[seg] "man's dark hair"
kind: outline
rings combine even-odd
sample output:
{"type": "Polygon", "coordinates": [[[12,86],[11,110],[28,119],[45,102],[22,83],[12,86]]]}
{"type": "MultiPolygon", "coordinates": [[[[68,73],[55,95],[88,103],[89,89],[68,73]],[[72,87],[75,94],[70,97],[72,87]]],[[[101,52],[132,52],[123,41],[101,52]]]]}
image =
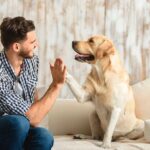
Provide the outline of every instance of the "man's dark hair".
{"type": "Polygon", "coordinates": [[[26,35],[28,31],[29,32],[35,30],[35,28],[34,24],[32,20],[27,20],[23,17],[17,16],[19,17],[12,18],[8,17],[3,19],[3,21],[0,26],[1,36],[1,41],[3,45],[4,49],[8,49],[9,47],[12,43],[21,41],[26,39],[26,35]]]}

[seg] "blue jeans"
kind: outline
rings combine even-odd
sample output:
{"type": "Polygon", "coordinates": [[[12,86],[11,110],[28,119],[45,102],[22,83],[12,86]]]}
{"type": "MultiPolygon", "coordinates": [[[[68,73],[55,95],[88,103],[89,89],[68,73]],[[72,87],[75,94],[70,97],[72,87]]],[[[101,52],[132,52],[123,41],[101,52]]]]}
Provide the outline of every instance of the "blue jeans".
{"type": "Polygon", "coordinates": [[[51,150],[53,143],[54,140],[52,135],[46,129],[39,127],[31,127],[29,122],[24,116],[14,115],[7,115],[5,116],[0,116],[0,149],[3,150],[44,150],[51,150]]]}

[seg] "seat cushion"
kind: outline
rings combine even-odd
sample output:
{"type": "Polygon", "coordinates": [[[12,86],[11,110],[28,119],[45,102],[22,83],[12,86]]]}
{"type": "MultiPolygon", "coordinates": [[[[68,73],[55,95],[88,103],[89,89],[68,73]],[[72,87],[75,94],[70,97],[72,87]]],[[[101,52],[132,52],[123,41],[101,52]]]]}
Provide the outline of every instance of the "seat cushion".
{"type": "MultiPolygon", "coordinates": [[[[72,136],[55,136],[54,148],[53,146],[52,150],[104,150],[102,147],[99,146],[102,144],[102,141],[92,140],[84,139],[86,140],[73,139],[72,136]]],[[[150,144],[146,143],[139,143],[141,142],[137,143],[136,141],[125,141],[123,142],[112,142],[112,147],[110,148],[109,149],[110,150],[150,150],[150,144]]],[[[105,150],[106,150],[109,150],[108,149],[105,149],[105,150]]]]}

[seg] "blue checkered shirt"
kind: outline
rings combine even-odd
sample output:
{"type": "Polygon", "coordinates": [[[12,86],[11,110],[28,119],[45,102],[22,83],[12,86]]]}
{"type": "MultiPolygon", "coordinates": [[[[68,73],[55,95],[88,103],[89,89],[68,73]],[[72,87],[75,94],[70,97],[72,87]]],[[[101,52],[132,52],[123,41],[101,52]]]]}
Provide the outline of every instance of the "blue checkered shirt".
{"type": "Polygon", "coordinates": [[[34,94],[36,86],[38,79],[38,70],[39,60],[37,56],[35,54],[32,59],[24,59],[21,72],[20,72],[19,76],[16,77],[12,68],[8,61],[4,52],[3,50],[1,53],[0,51],[0,115],[7,114],[11,115],[13,114],[26,116],[25,114],[29,108],[32,104],[34,100],[34,94]],[[17,80],[20,84],[22,88],[23,94],[18,94],[14,88],[14,85],[16,81],[17,80]]]}

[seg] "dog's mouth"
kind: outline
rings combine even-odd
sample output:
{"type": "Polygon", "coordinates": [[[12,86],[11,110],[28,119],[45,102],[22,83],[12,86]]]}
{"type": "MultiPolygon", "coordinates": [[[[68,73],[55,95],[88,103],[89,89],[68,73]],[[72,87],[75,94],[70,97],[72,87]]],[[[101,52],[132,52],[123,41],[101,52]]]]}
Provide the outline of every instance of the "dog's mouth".
{"type": "Polygon", "coordinates": [[[93,55],[89,54],[82,54],[77,52],[77,54],[75,56],[75,60],[82,62],[91,61],[93,61],[95,59],[93,55]]]}
{"type": "Polygon", "coordinates": [[[72,42],[72,46],[73,50],[77,53],[75,56],[75,60],[82,62],[86,62],[93,61],[95,59],[94,55],[90,54],[84,54],[78,51],[78,48],[77,50],[76,46],[78,42],[79,41],[74,41],[72,42]]]}

